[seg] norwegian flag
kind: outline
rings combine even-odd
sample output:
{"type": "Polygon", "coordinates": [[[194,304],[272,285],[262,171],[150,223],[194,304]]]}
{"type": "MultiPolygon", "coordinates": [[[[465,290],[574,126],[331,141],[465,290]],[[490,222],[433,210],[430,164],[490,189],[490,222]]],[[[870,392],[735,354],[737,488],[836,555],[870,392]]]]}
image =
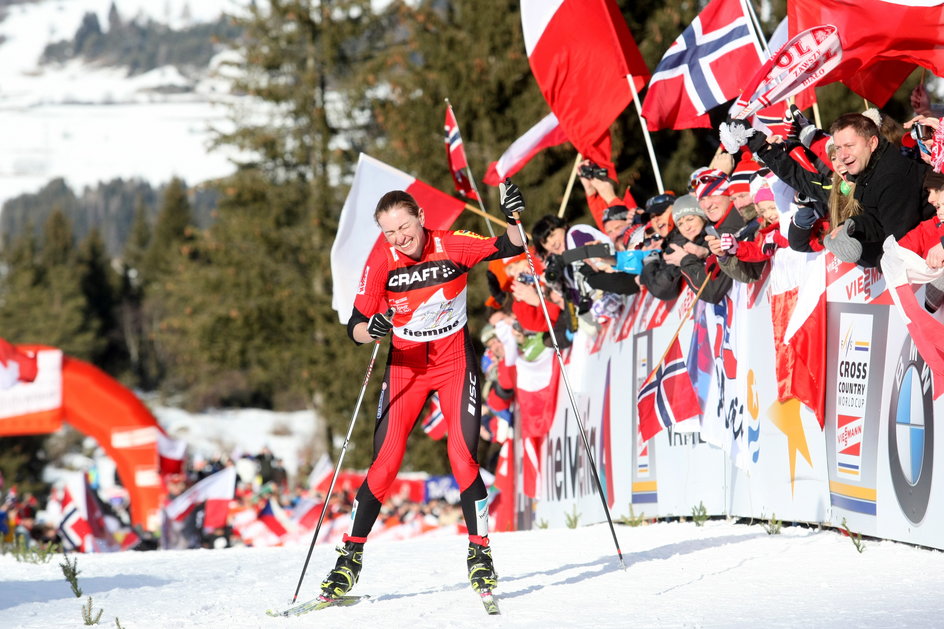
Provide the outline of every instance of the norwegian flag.
{"type": "Polygon", "coordinates": [[[752,76],[762,65],[761,53],[739,0],[712,0],[672,44],[653,73],[643,105],[642,114],[650,131],[665,129],[681,129],[711,126],[707,111],[738,96],[745,76],[752,76]]]}
{"type": "Polygon", "coordinates": [[[698,398],[687,371],[684,357],[677,336],[673,341],[669,351],[651,379],[641,389],[638,396],[638,406],[639,428],[643,441],[647,441],[657,434],[664,428],[701,414],[698,398]]]}
{"type": "Polygon", "coordinates": [[[94,536],[92,528],[79,504],[73,498],[68,488],[65,488],[62,503],[63,517],[59,526],[59,533],[65,548],[81,552],[87,552],[92,550],[94,546],[94,536]]]}
{"type": "Polygon", "coordinates": [[[429,398],[430,407],[429,411],[422,421],[422,427],[425,433],[435,440],[439,440],[446,436],[447,432],[447,427],[441,407],[438,393],[433,393],[429,398]]]}
{"type": "Polygon", "coordinates": [[[469,199],[478,200],[478,196],[468,171],[468,164],[458,124],[451,105],[447,105],[444,124],[445,136],[444,140],[448,164],[458,193],[469,199]]]}

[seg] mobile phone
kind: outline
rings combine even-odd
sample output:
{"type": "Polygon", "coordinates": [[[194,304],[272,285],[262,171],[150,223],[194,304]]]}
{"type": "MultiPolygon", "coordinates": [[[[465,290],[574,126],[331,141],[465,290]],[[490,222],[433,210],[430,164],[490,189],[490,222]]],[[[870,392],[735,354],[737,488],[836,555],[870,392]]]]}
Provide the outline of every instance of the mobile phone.
{"type": "Polygon", "coordinates": [[[720,239],[720,235],[714,226],[710,225],[706,225],[705,230],[706,234],[707,234],[720,239]]]}

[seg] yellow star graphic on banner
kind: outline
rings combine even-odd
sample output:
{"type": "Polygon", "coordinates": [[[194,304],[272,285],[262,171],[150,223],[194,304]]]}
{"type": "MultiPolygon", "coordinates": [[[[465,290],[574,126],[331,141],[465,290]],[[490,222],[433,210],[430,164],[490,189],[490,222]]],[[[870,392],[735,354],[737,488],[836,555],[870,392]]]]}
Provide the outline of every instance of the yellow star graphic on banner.
{"type": "Polygon", "coordinates": [[[768,415],[774,425],[786,435],[790,466],[791,488],[791,495],[794,495],[796,474],[795,470],[797,453],[799,452],[812,468],[812,463],[800,415],[801,403],[794,398],[785,402],[775,402],[768,410],[768,415]]]}

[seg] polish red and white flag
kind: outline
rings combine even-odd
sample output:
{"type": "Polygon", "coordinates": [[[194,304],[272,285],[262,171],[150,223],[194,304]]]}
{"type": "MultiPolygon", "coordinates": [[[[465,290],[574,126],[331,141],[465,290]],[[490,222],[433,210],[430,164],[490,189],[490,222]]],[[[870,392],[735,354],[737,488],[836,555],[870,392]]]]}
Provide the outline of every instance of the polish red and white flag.
{"type": "Polygon", "coordinates": [[[331,250],[331,269],[333,281],[332,307],[337,311],[340,323],[346,323],[351,315],[355,298],[369,258],[375,247],[384,241],[379,227],[373,218],[376,205],[381,196],[392,190],[402,190],[412,195],[424,212],[426,229],[448,229],[464,209],[464,202],[440,191],[408,174],[361,153],[351,187],[342,209],[335,240],[331,250]]]}

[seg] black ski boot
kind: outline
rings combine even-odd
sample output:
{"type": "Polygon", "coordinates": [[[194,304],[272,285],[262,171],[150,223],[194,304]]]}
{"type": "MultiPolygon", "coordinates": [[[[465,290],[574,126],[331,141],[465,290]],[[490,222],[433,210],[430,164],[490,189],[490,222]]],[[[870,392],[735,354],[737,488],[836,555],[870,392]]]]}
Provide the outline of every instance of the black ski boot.
{"type": "Polygon", "coordinates": [[[470,583],[474,591],[478,593],[490,592],[497,587],[498,576],[494,568],[491,551],[490,547],[470,542],[468,548],[468,554],[467,563],[470,583]]]}
{"type": "Polygon", "coordinates": [[[357,582],[362,566],[363,543],[348,541],[336,548],[339,555],[335,568],[329,573],[321,585],[322,597],[330,599],[338,598],[348,593],[357,582]]]}

